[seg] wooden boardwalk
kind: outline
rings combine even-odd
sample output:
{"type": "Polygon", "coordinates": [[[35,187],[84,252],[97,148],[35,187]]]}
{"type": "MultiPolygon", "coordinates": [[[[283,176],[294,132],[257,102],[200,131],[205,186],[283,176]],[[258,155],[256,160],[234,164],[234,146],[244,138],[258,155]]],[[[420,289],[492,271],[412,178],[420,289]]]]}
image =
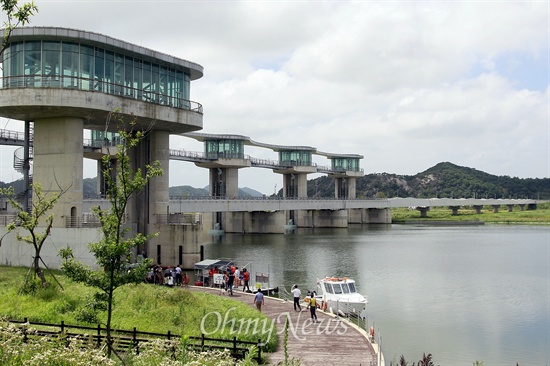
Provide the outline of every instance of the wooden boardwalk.
{"type": "MultiPolygon", "coordinates": [[[[339,320],[333,315],[317,310],[318,323],[311,323],[309,310],[302,306],[302,312],[294,311],[292,302],[266,296],[262,312],[270,317],[275,323],[279,340],[279,346],[276,352],[268,354],[270,364],[275,365],[284,360],[283,337],[284,324],[289,317],[289,325],[287,349],[289,358],[300,359],[302,365],[328,366],[332,365],[377,366],[377,358],[375,353],[378,349],[377,345],[371,345],[367,338],[366,332],[343,320],[339,320]]],[[[232,299],[244,302],[255,308],[253,301],[253,294],[244,293],[239,290],[235,290],[232,299]]],[[[225,292],[215,289],[190,286],[191,290],[208,292],[222,296],[226,296],[225,292]]]]}

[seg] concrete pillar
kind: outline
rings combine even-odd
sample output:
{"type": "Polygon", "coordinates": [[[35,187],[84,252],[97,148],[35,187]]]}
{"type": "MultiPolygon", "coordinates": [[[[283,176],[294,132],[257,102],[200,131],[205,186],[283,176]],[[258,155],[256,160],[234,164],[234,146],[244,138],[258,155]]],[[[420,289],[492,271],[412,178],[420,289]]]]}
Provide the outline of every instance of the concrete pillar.
{"type": "MultiPolygon", "coordinates": [[[[106,168],[103,164],[103,160],[101,159],[97,161],[97,173],[96,190],[96,194],[103,197],[106,195],[107,187],[108,189],[106,179],[104,173],[105,168],[106,168]]],[[[112,167],[111,174],[111,178],[116,182],[116,177],[118,166],[118,161],[114,158],[110,159],[110,163],[112,167]]]]}
{"type": "Polygon", "coordinates": [[[508,204],[507,206],[508,210],[508,212],[513,212],[513,206],[512,204],[508,204]]]}
{"type": "Polygon", "coordinates": [[[501,205],[492,205],[494,212],[494,213],[498,213],[499,207],[501,205]]]}
{"type": "Polygon", "coordinates": [[[288,198],[307,198],[307,174],[301,173],[290,173],[288,174],[283,174],[283,197],[288,198]]]}
{"type": "Polygon", "coordinates": [[[481,205],[473,205],[472,207],[476,210],[476,214],[481,214],[481,211],[483,206],[481,205]]]}
{"type": "Polygon", "coordinates": [[[518,205],[520,209],[520,211],[524,211],[525,210],[525,206],[527,205],[524,204],[518,204],[518,205]]]}
{"type": "Polygon", "coordinates": [[[334,177],[335,191],[335,199],[356,199],[356,177],[334,177]]]}
{"type": "Polygon", "coordinates": [[[371,224],[392,224],[392,216],[390,208],[368,208],[370,209],[365,209],[366,215],[364,223],[371,224]]]}
{"type": "Polygon", "coordinates": [[[214,197],[228,197],[226,198],[238,197],[238,168],[209,168],[209,179],[210,195],[214,197]]]}
{"type": "Polygon", "coordinates": [[[430,209],[430,207],[416,207],[416,210],[420,211],[421,217],[421,218],[425,218],[427,217],[427,213],[430,209]]]}
{"type": "Polygon", "coordinates": [[[454,216],[458,215],[458,211],[460,207],[461,206],[449,206],[449,207],[452,211],[452,215],[454,216]]]}
{"type": "Polygon", "coordinates": [[[150,132],[150,161],[146,164],[150,164],[158,160],[163,171],[162,176],[150,178],[148,186],[149,196],[149,212],[148,223],[157,223],[157,215],[166,215],[169,204],[169,133],[166,131],[155,130],[150,132]]]}
{"type": "Polygon", "coordinates": [[[51,212],[54,214],[53,227],[65,227],[65,219],[70,218],[75,224],[82,216],[83,166],[83,122],[81,118],[65,117],[39,119],[34,121],[34,147],[33,182],[42,184],[43,193],[49,193],[65,191],[51,212]]]}

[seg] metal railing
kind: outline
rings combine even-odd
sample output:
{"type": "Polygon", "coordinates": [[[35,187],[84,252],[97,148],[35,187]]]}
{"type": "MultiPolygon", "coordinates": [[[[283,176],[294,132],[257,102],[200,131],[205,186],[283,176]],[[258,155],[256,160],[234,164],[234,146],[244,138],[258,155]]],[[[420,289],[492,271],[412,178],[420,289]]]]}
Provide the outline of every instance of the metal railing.
{"type": "Polygon", "coordinates": [[[175,213],[173,214],[163,214],[157,215],[157,224],[202,224],[202,214],[188,213],[175,213]]]}
{"type": "Polygon", "coordinates": [[[101,223],[96,215],[92,214],[83,214],[82,216],[72,217],[74,216],[65,217],[65,228],[94,228],[101,227],[101,223]]]}
{"type": "Polygon", "coordinates": [[[173,96],[160,92],[143,89],[139,89],[125,85],[101,80],[72,76],[67,76],[61,75],[57,76],[34,74],[36,75],[8,76],[0,77],[0,88],[5,89],[30,88],[46,88],[61,89],[78,90],[103,93],[120,96],[126,98],[143,101],[155,104],[168,106],[191,111],[203,114],[203,106],[199,103],[185,99],[180,96],[173,96]]]}

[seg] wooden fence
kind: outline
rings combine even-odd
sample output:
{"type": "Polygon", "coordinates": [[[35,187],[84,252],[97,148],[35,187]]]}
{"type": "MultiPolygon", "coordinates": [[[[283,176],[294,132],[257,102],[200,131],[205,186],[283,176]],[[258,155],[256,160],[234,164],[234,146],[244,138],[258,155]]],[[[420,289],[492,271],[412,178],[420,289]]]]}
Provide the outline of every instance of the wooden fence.
{"type": "MultiPolygon", "coordinates": [[[[15,320],[8,320],[9,323],[20,324],[27,324],[33,327],[33,332],[28,332],[26,327],[18,326],[22,329],[25,343],[32,335],[55,337],[60,336],[69,337],[78,337],[92,347],[100,348],[107,340],[106,329],[100,326],[94,327],[71,325],[66,324],[62,320],[60,324],[54,324],[35,322],[29,322],[26,317],[23,321],[15,320]]],[[[189,336],[186,345],[190,348],[197,351],[222,350],[228,349],[236,360],[244,358],[249,350],[249,346],[257,346],[258,353],[255,358],[258,363],[261,363],[261,338],[254,342],[239,340],[235,337],[231,339],[209,338],[203,334],[199,337],[195,336],[189,336]]],[[[145,332],[139,331],[134,327],[132,331],[111,329],[111,335],[113,347],[115,350],[123,352],[133,349],[139,354],[140,347],[140,343],[147,342],[157,339],[173,340],[182,338],[181,336],[170,332],[164,333],[145,332]]]]}

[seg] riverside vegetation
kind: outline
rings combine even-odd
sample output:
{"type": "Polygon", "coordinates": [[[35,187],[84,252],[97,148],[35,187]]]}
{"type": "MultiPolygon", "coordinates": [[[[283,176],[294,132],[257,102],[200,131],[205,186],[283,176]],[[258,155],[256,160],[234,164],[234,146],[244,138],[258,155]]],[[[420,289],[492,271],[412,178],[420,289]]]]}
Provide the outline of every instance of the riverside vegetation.
{"type": "MultiPolygon", "coordinates": [[[[208,337],[230,339],[235,336],[240,340],[255,342],[261,337],[250,330],[226,327],[218,327],[216,316],[205,316],[212,313],[229,314],[228,320],[232,319],[263,323],[271,320],[265,315],[254,310],[251,306],[228,298],[184,289],[145,284],[127,285],[117,290],[114,300],[116,304],[113,314],[112,327],[116,329],[125,329],[161,333],[169,332],[183,336],[199,336],[206,327],[209,333],[208,337]]],[[[94,312],[93,289],[71,281],[59,271],[54,271],[57,278],[63,286],[64,291],[56,286],[42,287],[39,282],[31,281],[21,290],[28,268],[0,266],[0,318],[21,320],[26,317],[30,322],[58,323],[62,321],[68,324],[94,326],[105,321],[103,312],[94,312]]],[[[44,365],[117,364],[91,349],[86,357],[101,361],[84,363],[70,362],[73,356],[71,350],[63,350],[54,343],[40,342],[31,346],[18,345],[15,356],[13,348],[14,337],[6,336],[15,332],[5,325],[0,323],[0,364],[7,365],[40,364],[44,365]],[[37,358],[40,362],[30,360],[38,356],[37,352],[54,355],[57,362],[47,362],[42,358],[37,358]]],[[[130,365],[162,364],[161,359],[170,360],[170,353],[166,352],[162,342],[150,345],[148,351],[129,357],[125,363],[130,365]]],[[[234,361],[229,354],[211,352],[210,356],[181,351],[180,358],[186,360],[184,364],[234,365],[234,361]]],[[[270,335],[262,334],[261,338],[267,342],[263,350],[271,353],[277,348],[278,340],[275,327],[270,335]]],[[[251,359],[243,360],[241,364],[255,364],[251,359]]]]}
{"type": "Polygon", "coordinates": [[[546,202],[537,204],[537,210],[527,210],[521,211],[518,206],[514,206],[512,212],[508,212],[507,207],[503,206],[499,208],[499,212],[495,213],[492,206],[484,206],[479,215],[473,207],[466,206],[459,209],[457,215],[452,215],[452,211],[447,207],[432,207],[427,213],[427,218],[420,218],[420,212],[414,209],[402,208],[392,208],[392,219],[393,223],[404,223],[418,221],[427,222],[425,223],[440,221],[477,221],[494,224],[505,224],[550,225],[550,202],[546,202]]]}

